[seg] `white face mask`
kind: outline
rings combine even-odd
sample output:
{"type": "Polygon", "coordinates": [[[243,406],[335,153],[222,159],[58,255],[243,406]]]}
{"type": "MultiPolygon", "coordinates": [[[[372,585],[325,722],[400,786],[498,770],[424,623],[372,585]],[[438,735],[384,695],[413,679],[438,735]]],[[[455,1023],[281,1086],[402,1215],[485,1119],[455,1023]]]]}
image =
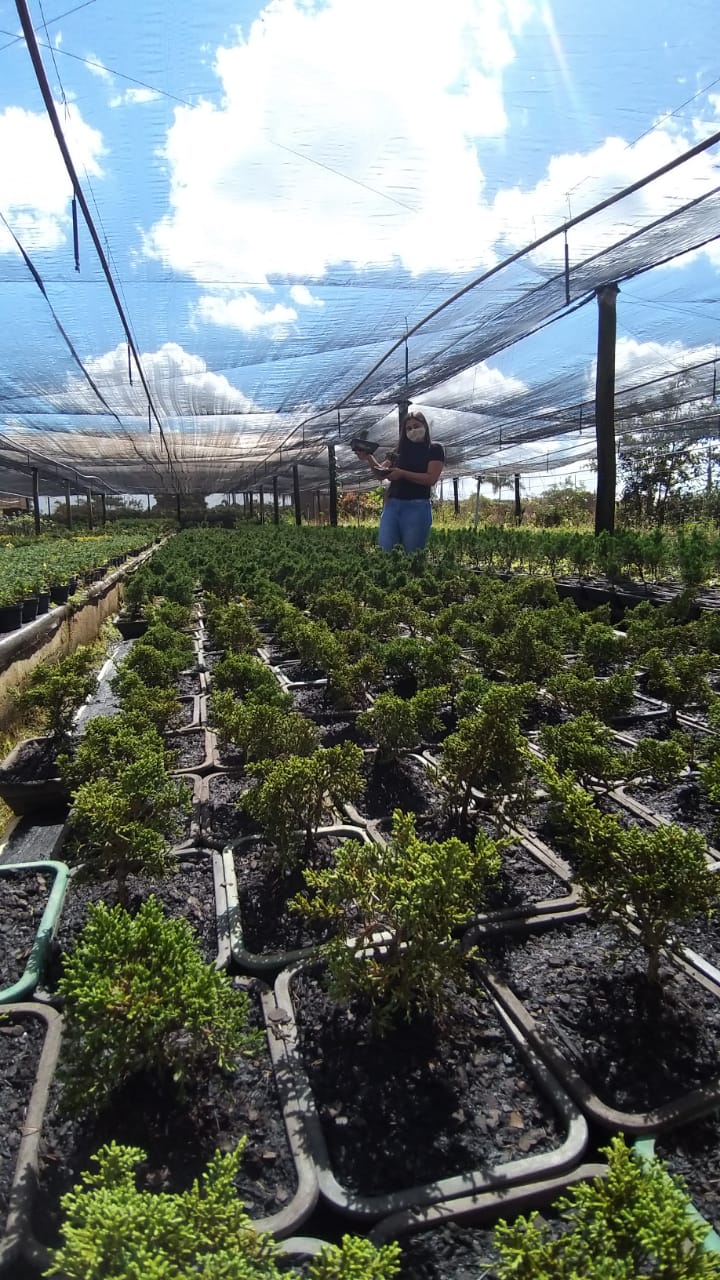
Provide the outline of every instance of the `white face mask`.
{"type": "Polygon", "coordinates": [[[407,439],[414,443],[422,442],[425,438],[426,430],[421,424],[416,426],[410,426],[406,428],[406,435],[407,439]]]}

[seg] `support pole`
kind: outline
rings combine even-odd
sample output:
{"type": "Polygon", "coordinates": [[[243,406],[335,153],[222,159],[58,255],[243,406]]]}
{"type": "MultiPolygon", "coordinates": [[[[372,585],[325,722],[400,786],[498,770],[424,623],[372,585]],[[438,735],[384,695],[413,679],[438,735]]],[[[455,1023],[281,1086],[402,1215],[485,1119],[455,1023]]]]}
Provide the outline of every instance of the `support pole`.
{"type": "Polygon", "coordinates": [[[478,526],[479,520],[480,495],[481,485],[481,477],[477,477],[477,482],[474,517],[474,529],[476,530],[478,526]]]}
{"type": "Polygon", "coordinates": [[[179,490],[176,494],[176,505],[177,519],[180,524],[182,516],[181,507],[181,498],[179,490]]]}
{"type": "Polygon", "coordinates": [[[337,469],[336,462],[335,446],[329,443],[328,449],[329,485],[329,520],[331,526],[336,527],[338,523],[337,469]]]}
{"type": "Polygon", "coordinates": [[[252,520],[254,513],[254,495],[252,491],[250,491],[248,497],[249,495],[249,511],[250,519],[252,520]]]}
{"type": "Polygon", "coordinates": [[[40,536],[41,528],[41,519],[39,489],[39,483],[38,468],[32,467],[32,492],[35,536],[40,536]]]}
{"type": "Polygon", "coordinates": [[[273,521],[276,526],[279,525],[280,520],[279,511],[278,477],[274,475],[273,480],[273,521]]]}
{"type": "Polygon", "coordinates": [[[453,478],[453,489],[454,511],[455,516],[459,515],[459,483],[458,478],[453,478]]]}
{"type": "Polygon", "coordinates": [[[146,496],[147,511],[150,512],[151,506],[151,495],[148,493],[146,496]]]}
{"type": "Polygon", "coordinates": [[[400,437],[405,420],[408,417],[409,401],[405,400],[398,401],[398,423],[399,435],[400,437]]]}
{"type": "Polygon", "coordinates": [[[320,491],[316,490],[314,495],[315,517],[315,521],[318,526],[321,522],[321,506],[320,491]]]}
{"type": "Polygon", "coordinates": [[[296,526],[300,526],[302,518],[301,513],[301,500],[298,465],[294,464],[292,469],[295,519],[296,526]]]}
{"type": "Polygon", "coordinates": [[[70,488],[70,481],[66,479],[64,483],[65,493],[66,523],[68,530],[72,530],[73,525],[72,514],[72,510],[70,488]]]}
{"type": "Polygon", "coordinates": [[[92,493],[89,487],[87,490],[88,518],[88,528],[91,532],[94,528],[94,520],[92,500],[92,493]]]}
{"type": "Polygon", "coordinates": [[[261,486],[259,489],[259,507],[260,525],[264,524],[264,488],[261,486]]]}
{"type": "Polygon", "coordinates": [[[103,491],[100,496],[101,510],[101,526],[104,528],[106,524],[106,496],[103,491]]]}
{"type": "Polygon", "coordinates": [[[616,487],[616,455],[614,413],[616,321],[616,300],[619,290],[617,284],[613,283],[596,290],[598,306],[598,336],[595,409],[597,460],[597,483],[595,517],[595,534],[614,531],[616,487]]]}
{"type": "Polygon", "coordinates": [[[521,524],[523,515],[521,503],[520,482],[520,473],[514,473],[514,513],[515,523],[518,527],[521,524]]]}

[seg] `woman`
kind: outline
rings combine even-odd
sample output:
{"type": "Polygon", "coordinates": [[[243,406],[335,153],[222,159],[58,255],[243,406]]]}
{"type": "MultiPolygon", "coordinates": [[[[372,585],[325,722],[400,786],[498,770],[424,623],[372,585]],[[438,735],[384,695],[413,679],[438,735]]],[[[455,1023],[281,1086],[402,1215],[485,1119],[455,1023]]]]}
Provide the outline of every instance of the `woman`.
{"type": "Polygon", "coordinates": [[[411,409],[403,423],[395,463],[378,464],[371,454],[358,452],[377,476],[390,482],[380,522],[378,542],[381,549],[388,551],[400,544],[408,553],[424,549],[432,523],[430,493],[443,471],[445,456],[443,446],[431,442],[427,420],[422,412],[411,409]]]}

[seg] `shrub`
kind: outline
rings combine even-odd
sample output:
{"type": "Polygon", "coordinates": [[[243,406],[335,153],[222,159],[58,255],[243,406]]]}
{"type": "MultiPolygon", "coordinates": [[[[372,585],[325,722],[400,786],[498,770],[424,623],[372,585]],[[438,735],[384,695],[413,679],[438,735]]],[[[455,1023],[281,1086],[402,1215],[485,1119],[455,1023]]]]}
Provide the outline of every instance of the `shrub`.
{"type": "Polygon", "coordinates": [[[73,653],[61,659],[54,665],[42,663],[34,668],[20,692],[15,695],[16,706],[21,713],[39,714],[46,733],[50,736],[53,750],[57,751],[70,740],[76,711],[95,686],[96,680],[94,671],[100,656],[100,646],[81,646],[73,653]]]}
{"type": "Polygon", "coordinates": [[[656,648],[644,654],[643,663],[647,670],[646,687],[649,694],[666,702],[670,710],[670,722],[676,725],[678,713],[692,704],[707,705],[713,696],[706,677],[715,665],[714,655],[706,652],[691,654],[679,654],[670,659],[666,659],[660,649],[656,648]]]}
{"type": "Polygon", "coordinates": [[[354,663],[340,657],[327,666],[327,683],[325,697],[332,705],[341,710],[352,708],[363,702],[370,687],[378,684],[382,676],[382,666],[379,658],[372,654],[367,653],[354,663]]]}
{"type": "Polygon", "coordinates": [[[370,1002],[376,1027],[388,1026],[398,1014],[407,1020],[420,1011],[436,1012],[446,982],[464,983],[464,958],[451,937],[456,926],[465,922],[482,899],[485,883],[498,873],[500,865],[499,845],[481,832],[471,846],[454,837],[443,842],[425,842],[416,835],[413,814],[394,813],[392,835],[387,847],[347,840],[338,848],[332,868],[319,870],[305,869],[303,875],[313,896],[298,895],[293,901],[295,908],[314,918],[331,920],[340,925],[340,932],[324,945],[333,997],[344,1003],[358,996],[370,1002]]]}
{"type": "Polygon", "coordinates": [[[646,777],[665,785],[675,780],[687,766],[692,748],[691,739],[686,735],[674,731],[668,739],[643,738],[630,753],[627,770],[628,775],[637,778],[646,777]]]}
{"type": "Polygon", "coordinates": [[[555,676],[547,681],[547,691],[555,702],[571,714],[576,715],[587,712],[605,721],[609,721],[632,708],[635,700],[635,682],[632,672],[618,673],[602,680],[595,679],[591,668],[584,664],[578,664],[573,671],[555,676]]]}
{"type": "Polygon", "coordinates": [[[248,654],[230,654],[217,664],[213,676],[213,687],[219,690],[230,690],[238,699],[254,698],[268,705],[290,708],[292,704],[290,696],[282,691],[280,684],[272,672],[260,659],[248,654]]]}
{"type": "Polygon", "coordinates": [[[600,623],[593,623],[585,628],[580,645],[580,654],[583,660],[596,670],[601,672],[623,660],[627,643],[625,637],[618,635],[611,626],[600,623]]]}
{"type": "Polygon", "coordinates": [[[367,1238],[343,1235],[340,1245],[328,1244],[310,1261],[307,1272],[307,1280],[391,1280],[400,1273],[400,1248],[396,1241],[376,1248],[367,1238]]]}
{"type": "Polygon", "coordinates": [[[245,606],[236,602],[225,604],[216,601],[207,613],[207,628],[212,641],[219,649],[237,653],[256,649],[262,642],[262,638],[249,615],[245,606]]]}
{"type": "Polygon", "coordinates": [[[179,713],[179,700],[172,685],[147,686],[143,681],[137,671],[123,666],[112,679],[111,687],[118,700],[123,711],[137,722],[144,720],[158,731],[165,731],[172,718],[179,713]]]}
{"type": "Polygon", "coordinates": [[[402,752],[413,750],[419,746],[423,738],[442,728],[438,714],[449,692],[447,688],[421,689],[413,698],[403,699],[389,692],[378,695],[370,709],[357,717],[357,728],[360,733],[377,744],[376,766],[398,758],[402,752]]]}
{"type": "Polygon", "coordinates": [[[121,671],[130,670],[136,672],[146,686],[153,688],[173,685],[185,664],[178,654],[171,651],[163,651],[140,640],[133,646],[123,664],[121,671]]]}
{"type": "Polygon", "coordinates": [[[530,754],[519,724],[519,716],[536,691],[532,683],[519,685],[497,685],[489,687],[478,712],[460,721],[456,731],[444,740],[442,755],[442,774],[446,786],[449,806],[457,811],[460,824],[465,825],[473,788],[483,791],[495,810],[503,803],[506,809],[522,807],[529,778],[530,754]]]}
{"type": "Polygon", "coordinates": [[[672,1176],[661,1161],[638,1156],[628,1148],[620,1134],[601,1152],[608,1157],[608,1176],[577,1184],[556,1206],[564,1230],[558,1235],[543,1219],[519,1217],[511,1226],[501,1221],[495,1229],[495,1242],[500,1251],[497,1280],[633,1280],[640,1276],[681,1280],[706,1280],[720,1276],[720,1257],[703,1252],[703,1241],[710,1227],[690,1216],[691,1205],[683,1180],[672,1176]]]}
{"type": "Polygon", "coordinates": [[[259,1034],[248,1029],[249,1007],[245,994],[234,991],[227,976],[203,961],[192,929],[184,919],[167,919],[153,895],[142,904],[134,918],[119,906],[109,909],[103,903],[89,906],[87,922],[72,952],[67,957],[58,990],[64,1001],[64,1030],[60,1072],[65,1102],[72,1111],[91,1112],[102,1108],[118,1088],[140,1072],[153,1075],[182,1089],[202,1070],[212,1065],[229,1070],[241,1054],[254,1052],[259,1042],[259,1034]]]}
{"type": "Polygon", "coordinates": [[[587,711],[558,726],[543,726],[540,732],[540,741],[544,751],[554,759],[561,773],[571,772],[580,784],[588,785],[595,781],[600,783],[608,789],[627,773],[626,757],[612,747],[612,731],[587,711]]]}
{"type": "Polygon", "coordinates": [[[281,1280],[276,1262],[277,1246],[270,1235],[258,1234],[237,1195],[234,1185],[246,1140],[232,1154],[215,1153],[203,1175],[185,1192],[173,1194],[137,1190],[135,1169],[146,1159],[145,1151],[113,1142],[101,1148],[92,1158],[98,1170],[83,1173],[80,1183],[61,1199],[65,1217],[62,1227],[63,1244],[52,1251],[48,1276],[59,1275],[71,1280],[142,1280],[151,1276],[161,1280],[201,1273],[206,1280],[281,1280]]]}
{"type": "Polygon", "coordinates": [[[76,787],[100,777],[114,779],[142,754],[153,756],[160,773],[165,773],[165,747],[160,732],[134,713],[123,711],[115,715],[95,717],[89,721],[72,757],[62,756],[57,760],[63,776],[68,785],[76,787]]]}
{"type": "Polygon", "coordinates": [[[222,690],[212,694],[210,701],[210,717],[221,742],[232,746],[243,755],[245,762],[272,760],[282,757],[310,755],[319,748],[319,732],[312,722],[294,710],[286,710],[284,706],[270,705],[252,698],[239,703],[231,690],[222,690]]]}
{"type": "Polygon", "coordinates": [[[256,787],[243,794],[239,803],[259,824],[276,846],[280,859],[287,864],[293,862],[303,844],[306,853],[310,852],[318,827],[322,824],[323,814],[328,798],[338,807],[358,797],[365,787],[362,774],[363,752],[354,744],[346,742],[340,746],[319,750],[304,758],[293,756],[271,762],[266,761],[250,766],[250,771],[262,778],[256,787]]]}

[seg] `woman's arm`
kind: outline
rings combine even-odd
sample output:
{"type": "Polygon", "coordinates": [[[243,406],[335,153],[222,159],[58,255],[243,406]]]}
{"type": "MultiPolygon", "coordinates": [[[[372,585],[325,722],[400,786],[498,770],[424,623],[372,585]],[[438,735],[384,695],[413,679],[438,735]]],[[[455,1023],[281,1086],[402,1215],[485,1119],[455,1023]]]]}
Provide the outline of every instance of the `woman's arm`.
{"type": "Polygon", "coordinates": [[[390,481],[402,479],[426,487],[435,485],[441,476],[444,466],[444,462],[440,460],[433,460],[428,463],[427,470],[420,473],[395,467],[387,474],[390,481]]]}

